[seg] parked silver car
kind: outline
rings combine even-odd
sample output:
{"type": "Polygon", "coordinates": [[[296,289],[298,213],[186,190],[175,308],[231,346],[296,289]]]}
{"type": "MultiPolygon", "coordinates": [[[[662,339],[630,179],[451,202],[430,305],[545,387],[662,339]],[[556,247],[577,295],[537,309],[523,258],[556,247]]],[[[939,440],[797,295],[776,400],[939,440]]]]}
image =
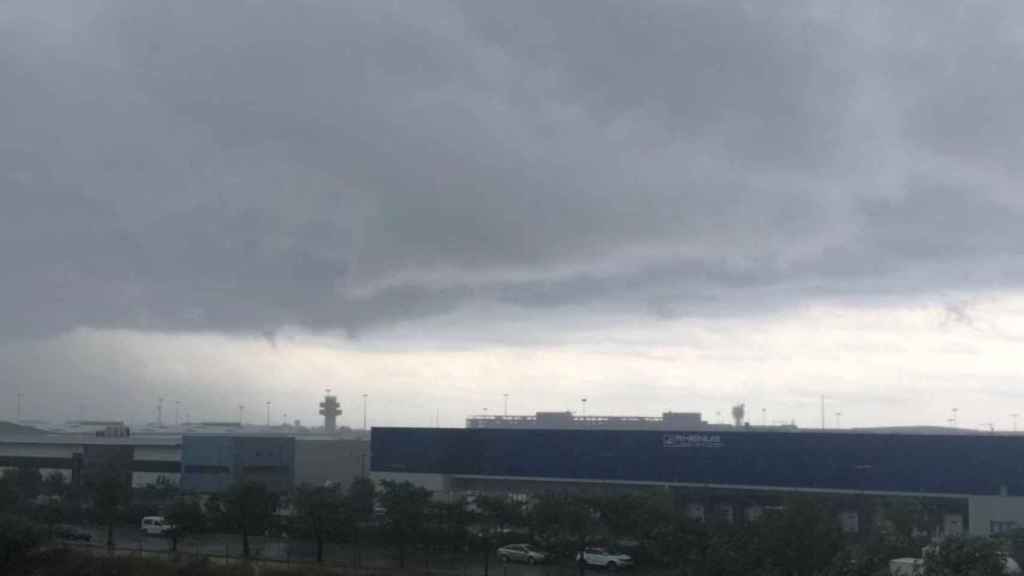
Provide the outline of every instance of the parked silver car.
{"type": "Polygon", "coordinates": [[[521,562],[531,564],[541,563],[547,560],[547,554],[529,544],[511,544],[502,547],[497,550],[497,554],[500,560],[504,562],[521,562]]]}

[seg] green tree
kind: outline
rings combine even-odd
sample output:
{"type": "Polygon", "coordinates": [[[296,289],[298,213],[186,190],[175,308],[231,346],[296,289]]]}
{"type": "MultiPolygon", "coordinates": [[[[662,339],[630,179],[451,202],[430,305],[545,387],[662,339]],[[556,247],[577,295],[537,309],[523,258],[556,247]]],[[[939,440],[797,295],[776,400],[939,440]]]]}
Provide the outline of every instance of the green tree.
{"type": "Polygon", "coordinates": [[[385,535],[395,547],[398,554],[399,566],[404,569],[406,563],[408,547],[411,543],[420,541],[424,532],[428,506],[432,495],[430,491],[407,482],[382,481],[381,486],[380,500],[385,509],[385,535]]]}
{"type": "Polygon", "coordinates": [[[42,492],[53,497],[64,498],[69,493],[69,485],[63,473],[55,470],[47,474],[42,483],[42,492]]]}
{"type": "Polygon", "coordinates": [[[645,499],[643,495],[636,493],[625,493],[623,494],[614,494],[594,499],[593,504],[599,516],[601,523],[613,540],[618,541],[629,538],[640,539],[643,525],[642,514],[644,510],[645,499]]]}
{"type": "Polygon", "coordinates": [[[435,515],[438,519],[438,523],[442,531],[442,538],[450,553],[455,554],[465,550],[469,541],[469,528],[472,516],[468,509],[467,502],[463,497],[447,502],[440,502],[435,505],[435,515]]]}
{"type": "Polygon", "coordinates": [[[373,481],[363,475],[355,479],[349,486],[346,499],[351,521],[352,534],[353,566],[360,567],[362,558],[362,539],[363,527],[372,521],[374,510],[376,495],[376,486],[373,481]]]}
{"type": "Polygon", "coordinates": [[[269,529],[273,521],[278,502],[277,496],[269,491],[264,484],[249,481],[237,484],[231,487],[228,492],[219,498],[209,500],[207,504],[209,512],[226,528],[237,531],[242,535],[243,549],[243,558],[251,558],[250,535],[264,533],[269,529]]]}
{"type": "MultiPolygon", "coordinates": [[[[531,529],[537,538],[561,549],[560,551],[575,558],[577,553],[583,550],[597,529],[599,516],[595,506],[595,499],[584,495],[565,493],[548,493],[537,496],[528,515],[531,529]]],[[[581,576],[585,568],[583,562],[577,562],[581,576]]]]}
{"type": "Polygon", "coordinates": [[[46,526],[48,536],[52,538],[54,534],[54,529],[56,525],[64,521],[66,516],[64,506],[61,502],[49,501],[37,512],[37,516],[46,526]]]}
{"type": "Polygon", "coordinates": [[[0,514],[0,573],[7,574],[9,570],[43,542],[43,536],[38,527],[23,517],[5,514],[0,514]]]}
{"type": "Polygon", "coordinates": [[[186,538],[191,535],[202,533],[206,527],[206,519],[203,509],[198,500],[184,496],[180,496],[171,503],[165,515],[167,520],[173,527],[170,533],[172,548],[172,553],[177,551],[179,540],[186,538]]]}
{"type": "Polygon", "coordinates": [[[505,495],[487,494],[478,496],[475,500],[481,522],[481,547],[484,558],[484,575],[489,572],[489,561],[495,544],[495,536],[505,534],[507,529],[513,526],[520,526],[526,523],[522,505],[505,495]]]}
{"type": "Polygon", "coordinates": [[[996,576],[1005,573],[1005,557],[1001,549],[1001,543],[995,540],[984,538],[948,538],[926,553],[924,559],[923,576],[996,576]]]}
{"type": "Polygon", "coordinates": [[[761,520],[757,526],[756,546],[753,553],[765,561],[767,569],[773,573],[795,576],[811,576],[823,573],[832,566],[844,546],[843,537],[835,514],[831,507],[819,500],[809,497],[794,497],[786,501],[784,509],[781,513],[769,515],[761,520]]]}
{"type": "Polygon", "coordinates": [[[131,492],[127,480],[115,471],[110,471],[101,474],[91,480],[89,488],[92,496],[93,505],[99,519],[106,527],[107,531],[106,544],[108,548],[113,548],[115,544],[114,539],[114,527],[119,513],[130,501],[131,492]]]}
{"type": "Polygon", "coordinates": [[[503,533],[509,528],[515,526],[522,526],[525,522],[523,508],[521,504],[504,495],[479,495],[475,502],[479,510],[481,518],[486,525],[499,533],[503,533]]]}
{"type": "Polygon", "coordinates": [[[373,481],[365,477],[359,477],[352,482],[348,489],[347,496],[353,517],[360,522],[368,522],[372,519],[376,494],[376,487],[373,481]]]}
{"type": "Polygon", "coordinates": [[[638,525],[638,539],[644,543],[648,555],[655,561],[664,565],[672,565],[678,562],[680,555],[680,544],[678,536],[681,532],[685,519],[684,511],[676,509],[677,504],[672,493],[666,490],[658,490],[645,493],[640,497],[636,514],[636,521],[638,525]]]}
{"type": "Polygon", "coordinates": [[[18,500],[18,496],[17,491],[12,480],[5,475],[0,478],[0,513],[13,511],[17,504],[18,500]]]}
{"type": "Polygon", "coordinates": [[[33,500],[40,494],[43,482],[41,474],[37,468],[27,467],[4,470],[3,476],[10,482],[16,493],[19,501],[26,502],[33,500]]]}
{"type": "Polygon", "coordinates": [[[299,487],[293,497],[293,504],[296,514],[297,525],[303,535],[314,539],[316,546],[316,562],[322,563],[325,540],[335,539],[346,533],[352,523],[350,511],[345,496],[339,488],[331,486],[311,486],[305,485],[299,487]]]}
{"type": "Polygon", "coordinates": [[[160,505],[164,505],[174,502],[179,493],[179,488],[177,483],[162,475],[157,477],[155,481],[146,485],[139,489],[138,494],[139,499],[145,502],[160,505]]]}

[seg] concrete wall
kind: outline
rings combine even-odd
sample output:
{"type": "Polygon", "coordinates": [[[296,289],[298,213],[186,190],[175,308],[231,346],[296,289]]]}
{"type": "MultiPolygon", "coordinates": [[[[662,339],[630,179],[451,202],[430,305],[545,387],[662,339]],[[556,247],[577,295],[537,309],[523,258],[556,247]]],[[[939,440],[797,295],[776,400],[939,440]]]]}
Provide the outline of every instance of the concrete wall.
{"type": "Polygon", "coordinates": [[[235,481],[235,459],[233,438],[226,436],[184,436],[182,442],[182,473],[180,485],[184,491],[203,493],[214,493],[226,491],[235,481]]]}
{"type": "Polygon", "coordinates": [[[969,519],[968,528],[971,534],[978,535],[987,535],[1004,530],[1012,524],[1018,527],[1024,527],[1024,498],[1020,497],[994,496],[973,496],[968,499],[969,509],[969,519]]]}
{"type": "Polygon", "coordinates": [[[70,459],[74,453],[80,454],[83,449],[81,445],[67,444],[62,445],[52,444],[9,444],[0,442],[0,456],[40,458],[63,458],[70,459]]]}
{"type": "Polygon", "coordinates": [[[326,483],[337,483],[347,488],[350,483],[369,469],[369,442],[365,440],[326,438],[300,438],[295,441],[295,484],[322,485],[326,483]]]}
{"type": "Polygon", "coordinates": [[[267,437],[239,436],[234,438],[236,445],[236,463],[235,467],[237,480],[264,483],[271,491],[282,492],[290,491],[294,485],[295,440],[293,437],[267,437]]]}
{"type": "Polygon", "coordinates": [[[182,441],[182,466],[181,487],[187,491],[202,493],[221,493],[240,481],[254,481],[266,484],[272,491],[289,491],[294,485],[295,440],[291,437],[277,436],[247,436],[185,435],[182,441]]]}

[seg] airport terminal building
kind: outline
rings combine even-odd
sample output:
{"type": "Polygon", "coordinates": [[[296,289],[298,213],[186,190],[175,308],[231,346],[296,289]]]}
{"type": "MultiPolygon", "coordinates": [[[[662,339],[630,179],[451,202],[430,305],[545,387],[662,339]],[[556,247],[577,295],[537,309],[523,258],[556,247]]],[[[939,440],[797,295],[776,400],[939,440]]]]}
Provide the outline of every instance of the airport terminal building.
{"type": "MultiPolygon", "coordinates": [[[[947,533],[989,534],[1024,525],[1024,437],[1014,435],[873,433],[869,432],[704,430],[680,432],[650,430],[494,429],[482,427],[465,429],[375,428],[371,436],[372,470],[377,478],[406,479],[440,492],[475,491],[525,493],[554,490],[609,490],[662,488],[683,491],[693,496],[692,515],[699,517],[714,513],[742,519],[792,493],[818,494],[853,501],[875,497],[916,498],[942,503],[946,512],[941,529],[947,533]]],[[[853,506],[844,523],[865,523],[864,512],[853,506]]]]}

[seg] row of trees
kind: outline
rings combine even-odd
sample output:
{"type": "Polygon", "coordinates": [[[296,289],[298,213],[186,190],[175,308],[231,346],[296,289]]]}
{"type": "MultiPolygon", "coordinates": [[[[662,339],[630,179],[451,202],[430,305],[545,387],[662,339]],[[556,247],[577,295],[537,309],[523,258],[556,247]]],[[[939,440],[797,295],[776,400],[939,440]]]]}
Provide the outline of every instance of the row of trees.
{"type": "Polygon", "coordinates": [[[244,557],[251,557],[250,536],[280,533],[313,540],[316,545],[316,560],[322,561],[325,542],[359,542],[360,527],[370,521],[374,504],[374,484],[366,478],[356,479],[345,491],[338,485],[322,486],[302,486],[282,500],[282,496],[268,491],[264,485],[256,482],[244,482],[234,486],[224,494],[211,496],[202,505],[199,499],[188,495],[178,495],[166,509],[165,516],[176,527],[172,534],[172,548],[176,549],[179,538],[210,530],[237,533],[242,537],[244,557]]]}
{"type": "MultiPolygon", "coordinates": [[[[163,513],[177,528],[171,536],[175,550],[179,539],[208,531],[238,533],[242,538],[244,556],[251,556],[250,536],[278,532],[315,543],[316,560],[323,561],[326,543],[351,544],[353,565],[360,565],[364,543],[392,547],[399,565],[405,567],[413,549],[460,554],[480,554],[486,568],[496,546],[512,541],[531,541],[567,559],[584,546],[595,544],[625,546],[645,564],[674,568],[683,574],[726,576],[744,574],[801,576],[822,575],[867,575],[884,573],[890,558],[919,555],[922,545],[920,525],[934,522],[941,512],[918,502],[877,501],[871,505],[884,510],[888,522],[857,537],[842,533],[837,520],[838,511],[850,503],[794,496],[756,522],[733,522],[718,516],[700,522],[687,513],[692,495],[668,490],[609,493],[550,492],[519,500],[497,495],[440,499],[425,489],[410,484],[357,479],[347,490],[336,486],[302,486],[287,495],[274,494],[260,484],[248,482],[205,500],[179,493],[175,484],[164,481],[131,492],[116,477],[95,479],[77,495],[57,476],[41,477],[36,470],[7,471],[0,480],[0,513],[21,511],[34,499],[44,512],[34,517],[57,521],[54,501],[89,503],[94,518],[108,526],[108,543],[112,545],[113,527],[133,502],[150,513],[163,513]],[[51,497],[49,502],[38,503],[40,495],[51,497]]],[[[926,575],[981,574],[999,560],[1002,543],[987,541],[952,541],[926,563],[926,575]]]]}

